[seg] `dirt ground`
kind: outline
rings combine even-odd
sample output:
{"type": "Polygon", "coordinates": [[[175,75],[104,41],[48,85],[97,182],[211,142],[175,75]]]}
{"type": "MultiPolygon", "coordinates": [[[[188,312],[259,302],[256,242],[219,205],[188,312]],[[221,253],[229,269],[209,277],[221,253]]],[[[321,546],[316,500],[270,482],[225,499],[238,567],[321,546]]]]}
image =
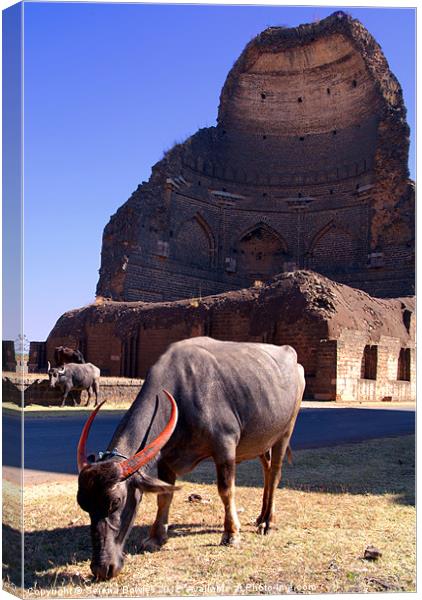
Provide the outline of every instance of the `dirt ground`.
{"type": "MultiPolygon", "coordinates": [[[[328,448],[295,452],[293,465],[284,467],[283,483],[277,491],[278,527],[270,536],[262,537],[257,534],[253,522],[260,510],[262,483],[259,461],[251,461],[239,465],[237,477],[237,502],[242,528],[242,544],[238,549],[219,546],[224,512],[215,485],[215,472],[212,463],[203,463],[182,482],[182,490],[177,493],[172,507],[170,537],[166,546],[156,554],[140,554],[139,543],[146,536],[155,514],[155,498],[149,495],[144,498],[126,548],[127,556],[123,571],[116,579],[101,583],[94,582],[89,569],[90,557],[89,516],[78,507],[75,498],[77,486],[76,476],[72,481],[31,486],[25,489],[24,501],[25,543],[25,597],[82,597],[184,595],[314,593],[401,591],[415,591],[414,435],[328,448]],[[364,560],[364,551],[369,544],[377,547],[382,554],[377,561],[364,560]],[[191,493],[199,494],[206,502],[194,503],[187,501],[191,493]]],[[[18,489],[6,481],[3,536],[5,548],[17,547],[20,514],[17,510],[18,489]]],[[[18,562],[11,555],[4,566],[5,589],[11,591],[20,589],[18,562]]]]}

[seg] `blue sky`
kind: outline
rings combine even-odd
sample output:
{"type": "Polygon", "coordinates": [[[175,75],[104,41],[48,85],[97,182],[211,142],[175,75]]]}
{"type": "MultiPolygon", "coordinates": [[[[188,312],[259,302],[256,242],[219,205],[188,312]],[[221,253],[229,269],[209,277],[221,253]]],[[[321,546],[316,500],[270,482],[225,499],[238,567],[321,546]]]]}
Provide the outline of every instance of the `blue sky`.
{"type": "MultiPolygon", "coordinates": [[[[58,317],[67,310],[89,303],[94,299],[100,261],[102,231],[111,216],[141,182],[149,178],[151,167],[175,141],[181,141],[200,128],[215,124],[221,87],[230,68],[249,40],[269,25],[293,26],[323,18],[339,8],[318,7],[218,6],[29,3],[25,5],[25,321],[25,332],[31,341],[45,339],[58,317]]],[[[412,133],[410,171],[414,178],[415,26],[414,9],[344,8],[364,24],[381,45],[392,69],[402,85],[412,133]]],[[[5,337],[16,337],[5,325],[5,337]]]]}

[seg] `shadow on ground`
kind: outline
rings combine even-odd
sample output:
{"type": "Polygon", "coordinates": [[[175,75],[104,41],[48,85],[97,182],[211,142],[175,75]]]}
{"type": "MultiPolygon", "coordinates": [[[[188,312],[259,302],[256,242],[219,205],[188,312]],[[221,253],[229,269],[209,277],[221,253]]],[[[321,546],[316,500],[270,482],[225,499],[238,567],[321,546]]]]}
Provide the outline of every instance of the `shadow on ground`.
{"type": "MultiPolygon", "coordinates": [[[[400,438],[380,440],[325,449],[300,451],[295,455],[293,465],[285,465],[281,487],[289,489],[334,494],[390,495],[391,501],[404,505],[413,505],[415,501],[415,436],[405,436],[400,438]]],[[[25,588],[31,588],[36,584],[40,588],[46,589],[56,586],[55,576],[38,574],[46,570],[87,561],[91,558],[90,532],[88,526],[75,526],[26,533],[24,537],[25,565],[25,588]]],[[[6,580],[20,587],[20,532],[7,525],[3,525],[3,573],[6,580]]],[[[237,486],[256,488],[253,493],[262,495],[262,475],[259,460],[238,464],[237,475],[237,486]]],[[[221,522],[213,524],[185,523],[172,527],[173,535],[187,536],[221,532],[221,522]]],[[[215,484],[215,468],[212,462],[204,461],[194,472],[185,477],[185,481],[201,484],[215,484]]],[[[147,537],[148,527],[134,526],[126,548],[127,554],[138,554],[140,541],[147,537]]],[[[73,574],[60,570],[60,584],[80,585],[81,581],[73,574]]]]}
{"type": "MultiPolygon", "coordinates": [[[[24,588],[28,589],[33,588],[49,589],[57,586],[56,575],[49,574],[43,575],[37,574],[43,571],[91,560],[90,526],[77,526],[30,532],[26,533],[24,545],[25,561],[24,588]]],[[[2,531],[3,543],[3,579],[21,588],[21,556],[20,547],[21,533],[7,525],[3,525],[2,531]]],[[[221,534],[222,530],[221,523],[216,523],[214,527],[206,527],[202,524],[196,523],[183,523],[170,526],[171,535],[180,535],[184,537],[211,534],[221,534]]],[[[140,542],[148,536],[149,526],[135,526],[132,530],[124,552],[133,555],[140,554],[140,542]]],[[[60,575],[60,586],[71,584],[76,586],[81,584],[79,577],[61,570],[60,575]]]]}
{"type": "MultiPolygon", "coordinates": [[[[395,502],[406,505],[415,505],[415,436],[403,436],[397,438],[373,440],[366,442],[320,449],[308,449],[293,454],[293,464],[284,463],[281,487],[290,489],[338,494],[344,493],[378,495],[388,494],[393,496],[395,502]]],[[[237,466],[236,482],[238,486],[258,488],[262,488],[263,478],[259,459],[242,463],[237,466]]],[[[210,484],[217,483],[214,463],[208,460],[197,466],[196,470],[183,477],[188,482],[210,484]]]]}

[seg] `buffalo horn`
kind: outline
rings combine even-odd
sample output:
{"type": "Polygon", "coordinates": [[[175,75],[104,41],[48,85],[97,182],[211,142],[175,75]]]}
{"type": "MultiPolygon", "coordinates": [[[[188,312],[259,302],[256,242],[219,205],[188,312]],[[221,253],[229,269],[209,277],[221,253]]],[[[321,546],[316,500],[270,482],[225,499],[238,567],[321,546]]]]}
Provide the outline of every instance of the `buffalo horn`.
{"type": "Polygon", "coordinates": [[[51,367],[51,365],[49,361],[48,362],[48,373],[50,371],[51,367]]]}
{"type": "Polygon", "coordinates": [[[156,439],[152,441],[149,445],[133,456],[120,463],[122,480],[127,478],[153,459],[168,441],[173,433],[177,423],[178,413],[177,405],[172,395],[168,391],[163,390],[171,405],[171,416],[166,426],[156,439]]]}
{"type": "Polygon", "coordinates": [[[60,374],[60,375],[65,373],[65,367],[62,367],[62,368],[58,370],[58,374],[60,374]]]}
{"type": "Polygon", "coordinates": [[[77,450],[77,458],[78,472],[80,472],[83,468],[89,464],[87,459],[86,448],[86,444],[89,432],[93,421],[97,413],[105,401],[101,402],[91,414],[87,420],[81,434],[78,445],[77,450]]]}

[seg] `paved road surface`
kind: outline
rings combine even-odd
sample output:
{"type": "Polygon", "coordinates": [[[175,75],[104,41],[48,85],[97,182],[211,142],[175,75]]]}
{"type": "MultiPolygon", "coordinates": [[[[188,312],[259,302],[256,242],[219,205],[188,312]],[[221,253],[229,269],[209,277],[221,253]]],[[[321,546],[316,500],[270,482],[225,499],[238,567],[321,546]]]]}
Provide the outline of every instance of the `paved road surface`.
{"type": "MultiPolygon", "coordinates": [[[[415,433],[415,410],[394,408],[395,409],[341,408],[321,409],[303,408],[299,415],[292,442],[292,448],[297,449],[328,446],[374,438],[394,436],[415,433]]],[[[72,416],[68,414],[62,417],[25,418],[25,468],[33,470],[58,473],[76,473],[76,447],[86,416],[72,416]]],[[[3,462],[6,467],[20,467],[20,416],[3,415],[3,462]]],[[[105,449],[120,418],[119,414],[99,413],[92,428],[88,444],[88,452],[97,452],[105,449]]]]}

